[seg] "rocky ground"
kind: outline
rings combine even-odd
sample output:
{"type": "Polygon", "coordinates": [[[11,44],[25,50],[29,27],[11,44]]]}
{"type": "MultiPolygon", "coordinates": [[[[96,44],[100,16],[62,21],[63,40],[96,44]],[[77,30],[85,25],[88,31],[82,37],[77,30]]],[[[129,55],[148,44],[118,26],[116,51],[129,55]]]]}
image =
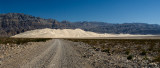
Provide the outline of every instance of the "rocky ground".
{"type": "Polygon", "coordinates": [[[0,44],[0,68],[16,68],[14,67],[18,68],[19,66],[17,65],[20,65],[20,62],[21,64],[23,60],[24,62],[28,60],[26,57],[30,58],[28,57],[30,52],[31,52],[35,49],[37,49],[40,45],[42,48],[42,44],[44,48],[44,44],[45,45],[49,43],[49,41],[46,42],[30,42],[26,44],[0,44]]]}
{"type": "Polygon", "coordinates": [[[59,39],[55,39],[44,42],[31,42],[21,45],[23,44],[0,44],[0,68],[150,68],[159,68],[160,66],[160,64],[157,62],[153,62],[153,56],[151,56],[156,54],[151,54],[147,53],[147,55],[143,55],[139,56],[138,53],[138,52],[131,51],[130,53],[127,53],[127,51],[122,52],[124,51],[121,49],[125,48],[120,45],[114,46],[107,51],[108,50],[103,50],[99,47],[95,47],[87,44],[83,42],[75,42],[68,40],[59,39]],[[114,47],[117,48],[119,48],[119,50],[114,49],[114,47]],[[132,55],[131,56],[131,57],[128,56],[132,55]]]}
{"type": "Polygon", "coordinates": [[[87,63],[85,62],[88,60],[86,60],[73,48],[71,43],[69,43],[66,41],[58,39],[54,39],[46,42],[30,42],[26,44],[21,45],[11,44],[12,45],[8,44],[8,45],[1,44],[1,48],[0,52],[1,52],[0,68],[65,68],[93,68],[87,63]]]}
{"type": "MultiPolygon", "coordinates": [[[[155,50],[155,52],[150,51],[150,54],[148,50],[146,53],[143,53],[143,51],[135,50],[131,48],[138,47],[140,46],[137,45],[129,47],[118,44],[114,46],[107,48],[105,52],[104,48],[105,50],[105,47],[98,47],[101,46],[103,46],[98,43],[100,45],[94,46],[96,45],[90,45],[86,44],[86,41],[84,44],[84,41],[78,41],[77,43],[77,41],[73,43],[76,50],[87,60],[88,60],[87,63],[88,63],[94,67],[97,68],[104,68],[108,67],[113,68],[159,68],[160,66],[159,62],[157,62],[153,59],[155,59],[155,56],[159,55],[158,54],[155,50]],[[130,48],[130,50],[127,49],[130,48]]],[[[143,48],[147,48],[147,46],[143,46],[145,47],[141,47],[143,48]]],[[[107,43],[105,43],[106,45],[104,46],[107,46],[107,43]]],[[[102,43],[100,44],[105,44],[103,43],[102,43]]],[[[157,60],[159,60],[158,58],[157,60]]],[[[109,45],[109,42],[108,43],[109,45]]],[[[157,45],[158,47],[158,44],[157,45]]]]}

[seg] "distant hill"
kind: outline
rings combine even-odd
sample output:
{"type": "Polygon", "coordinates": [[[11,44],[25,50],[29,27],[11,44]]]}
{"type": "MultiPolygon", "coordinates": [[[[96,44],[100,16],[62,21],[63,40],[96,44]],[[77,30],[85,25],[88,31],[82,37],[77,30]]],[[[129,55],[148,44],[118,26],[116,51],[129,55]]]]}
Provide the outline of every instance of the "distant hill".
{"type": "Polygon", "coordinates": [[[2,37],[6,36],[5,37],[13,36],[13,35],[21,33],[29,30],[40,29],[46,28],[59,29],[74,29],[78,28],[82,29],[86,31],[90,31],[100,33],[113,33],[118,34],[122,33],[127,34],[151,34],[155,35],[160,34],[160,25],[153,24],[137,23],[129,23],[119,24],[115,24],[100,22],[85,22],[87,21],[81,22],[73,22],[65,21],[59,22],[54,19],[44,19],[39,17],[35,17],[30,15],[28,15],[21,13],[10,13],[6,14],[0,14],[0,36],[2,37]]]}

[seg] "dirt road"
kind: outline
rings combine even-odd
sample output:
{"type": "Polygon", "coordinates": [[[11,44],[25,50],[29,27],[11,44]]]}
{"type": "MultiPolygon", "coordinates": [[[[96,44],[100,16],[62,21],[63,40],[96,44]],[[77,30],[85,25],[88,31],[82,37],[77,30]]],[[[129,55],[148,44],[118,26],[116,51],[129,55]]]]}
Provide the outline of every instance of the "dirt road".
{"type": "Polygon", "coordinates": [[[25,49],[21,52],[17,54],[12,55],[10,58],[8,58],[4,59],[1,63],[0,68],[90,68],[90,64],[89,66],[82,57],[81,59],[81,55],[76,52],[73,47],[72,47],[70,43],[68,43],[63,40],[57,39],[53,39],[55,40],[52,40],[47,43],[39,45],[35,46],[37,45],[30,47],[32,48],[25,49]]]}

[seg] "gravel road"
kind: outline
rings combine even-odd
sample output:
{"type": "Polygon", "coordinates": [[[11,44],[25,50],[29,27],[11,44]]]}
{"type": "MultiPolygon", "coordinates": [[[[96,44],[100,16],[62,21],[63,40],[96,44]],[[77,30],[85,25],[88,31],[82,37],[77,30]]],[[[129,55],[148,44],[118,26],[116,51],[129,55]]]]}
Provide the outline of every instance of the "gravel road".
{"type": "Polygon", "coordinates": [[[75,49],[71,46],[72,44],[65,42],[65,40],[58,39],[54,39],[48,42],[43,44],[43,43],[40,45],[31,45],[33,46],[29,48],[25,48],[24,50],[17,54],[15,54],[11,56],[10,57],[3,60],[1,62],[0,68],[92,68],[92,67],[84,61],[86,60],[82,58],[81,54],[80,54],[74,50],[75,49]]]}

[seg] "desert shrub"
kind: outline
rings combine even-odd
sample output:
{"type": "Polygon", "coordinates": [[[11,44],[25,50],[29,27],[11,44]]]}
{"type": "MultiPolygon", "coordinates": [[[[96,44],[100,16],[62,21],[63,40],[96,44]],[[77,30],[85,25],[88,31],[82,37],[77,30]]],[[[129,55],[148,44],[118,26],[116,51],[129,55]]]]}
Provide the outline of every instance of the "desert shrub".
{"type": "Polygon", "coordinates": [[[105,45],[101,45],[101,49],[105,49],[105,45]]]}
{"type": "Polygon", "coordinates": [[[148,60],[150,59],[146,56],[142,59],[144,60],[148,60]]]}
{"type": "Polygon", "coordinates": [[[146,49],[145,51],[144,49],[141,54],[140,52],[140,55],[146,55],[147,53],[146,49]]]}
{"type": "Polygon", "coordinates": [[[100,51],[100,48],[96,48],[95,51],[100,51]]]}
{"type": "Polygon", "coordinates": [[[94,45],[93,47],[94,51],[96,48],[94,45]]]}
{"type": "Polygon", "coordinates": [[[154,58],[156,59],[152,60],[155,62],[159,62],[160,64],[160,55],[154,58]]]}
{"type": "Polygon", "coordinates": [[[150,51],[154,50],[154,48],[155,44],[151,43],[153,44],[149,46],[148,50],[150,51]]]}
{"type": "Polygon", "coordinates": [[[128,60],[132,60],[133,59],[133,55],[129,55],[127,58],[128,60]]]}
{"type": "Polygon", "coordinates": [[[125,52],[125,54],[129,55],[130,53],[130,49],[127,49],[125,52]]]}
{"type": "Polygon", "coordinates": [[[105,52],[110,53],[110,48],[105,49],[101,50],[101,52],[105,52]]]}
{"type": "Polygon", "coordinates": [[[157,50],[160,54],[160,48],[159,48],[157,50]]]}
{"type": "Polygon", "coordinates": [[[143,49],[142,48],[142,46],[138,45],[136,48],[139,50],[143,49]]]}

